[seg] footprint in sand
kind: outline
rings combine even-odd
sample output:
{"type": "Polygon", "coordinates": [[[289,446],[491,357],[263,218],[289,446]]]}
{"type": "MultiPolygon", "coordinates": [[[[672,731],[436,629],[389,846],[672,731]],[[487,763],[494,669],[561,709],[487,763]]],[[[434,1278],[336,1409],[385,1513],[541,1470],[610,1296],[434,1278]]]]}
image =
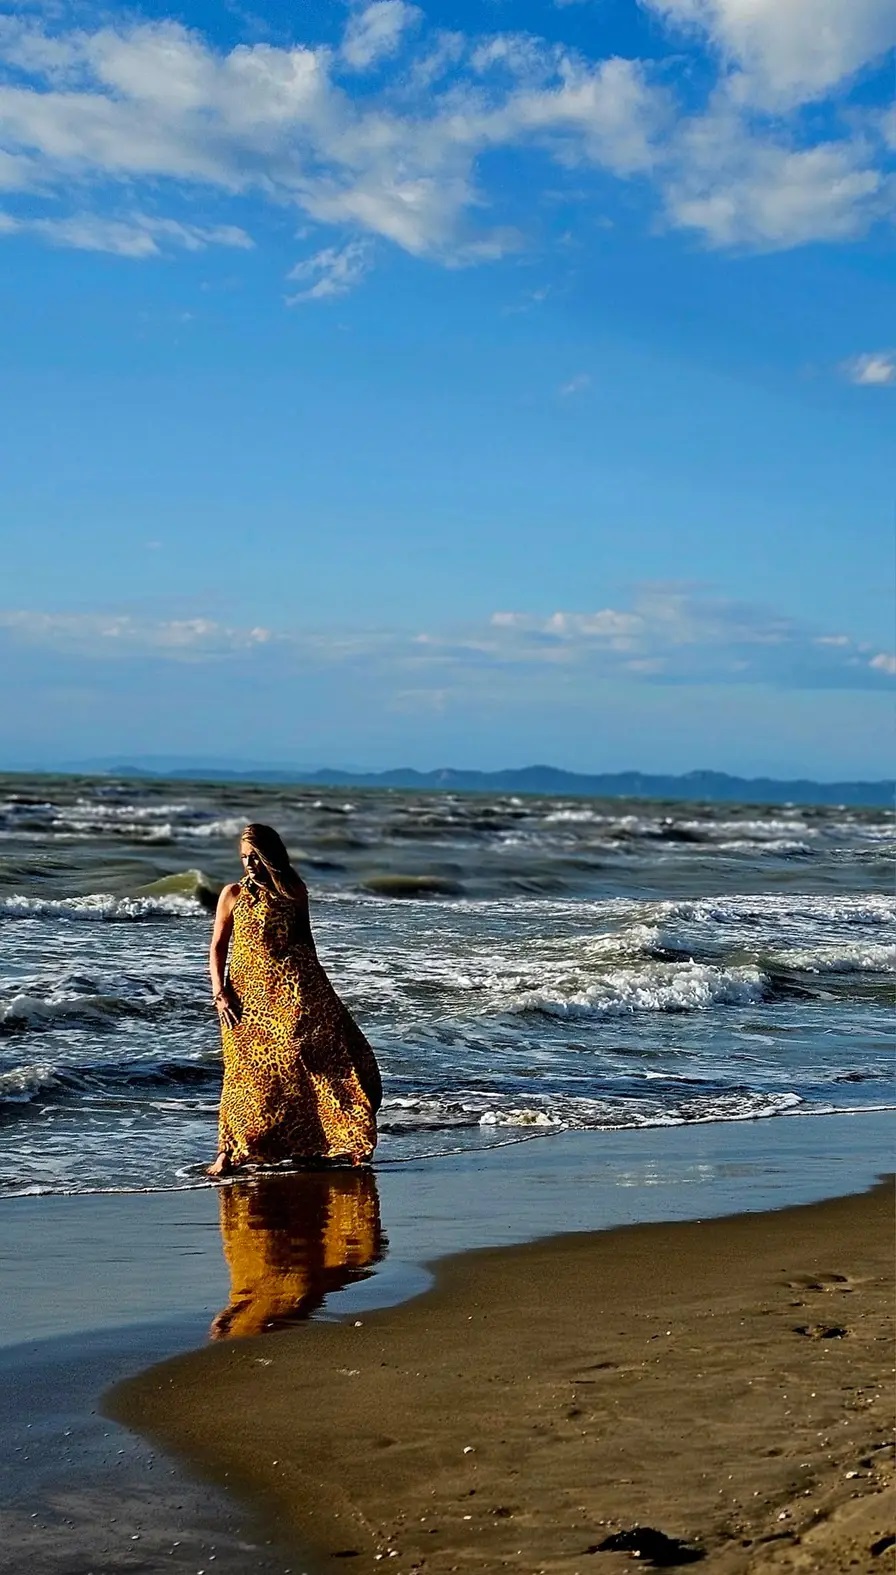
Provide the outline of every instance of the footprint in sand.
{"type": "Polygon", "coordinates": [[[816,1275],[799,1275],[786,1282],[787,1288],[795,1290],[822,1292],[832,1292],[851,1293],[857,1283],[848,1276],[836,1273],[824,1273],[816,1275]]]}
{"type": "Polygon", "coordinates": [[[849,1330],[843,1326],[815,1324],[811,1325],[795,1326],[793,1332],[814,1339],[837,1339],[848,1338],[849,1330]]]}

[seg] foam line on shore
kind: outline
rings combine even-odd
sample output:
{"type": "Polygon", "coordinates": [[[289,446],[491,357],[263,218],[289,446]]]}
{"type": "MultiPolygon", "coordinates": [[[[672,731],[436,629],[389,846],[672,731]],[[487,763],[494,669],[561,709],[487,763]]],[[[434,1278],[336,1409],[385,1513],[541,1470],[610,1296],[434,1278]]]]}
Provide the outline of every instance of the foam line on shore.
{"type": "MultiPolygon", "coordinates": [[[[15,1198],[34,1199],[43,1196],[60,1198],[154,1196],[217,1189],[267,1177],[298,1175],[317,1168],[313,1166],[283,1165],[267,1167],[243,1167],[233,1175],[209,1178],[157,1187],[101,1187],[36,1190],[11,1194],[4,1202],[15,1198]]],[[[635,1128],[600,1126],[586,1129],[595,1133],[641,1132],[679,1130],[690,1127],[725,1126],[771,1119],[875,1115],[885,1115],[896,1111],[896,1104],[875,1104],[844,1109],[830,1108],[788,1109],[773,1117],[740,1116],[696,1118],[686,1123],[645,1123],[635,1128]]],[[[487,1154],[497,1150],[559,1136],[573,1130],[564,1124],[554,1125],[471,1149],[461,1146],[375,1160],[372,1166],[377,1172],[411,1164],[487,1154]]],[[[340,1168],[323,1166],[323,1170],[340,1168]]]]}

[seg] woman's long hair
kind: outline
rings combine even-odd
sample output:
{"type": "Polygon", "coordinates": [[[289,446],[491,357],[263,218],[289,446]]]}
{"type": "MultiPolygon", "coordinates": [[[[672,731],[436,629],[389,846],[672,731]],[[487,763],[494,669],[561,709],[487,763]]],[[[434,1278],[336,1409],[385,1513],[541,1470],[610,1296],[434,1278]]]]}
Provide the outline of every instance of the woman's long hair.
{"type": "Polygon", "coordinates": [[[240,842],[248,844],[257,857],[261,866],[261,883],[282,899],[292,902],[301,900],[304,894],[304,886],[291,865],[288,852],[279,834],[270,826],[259,823],[249,823],[242,831],[240,842]]]}

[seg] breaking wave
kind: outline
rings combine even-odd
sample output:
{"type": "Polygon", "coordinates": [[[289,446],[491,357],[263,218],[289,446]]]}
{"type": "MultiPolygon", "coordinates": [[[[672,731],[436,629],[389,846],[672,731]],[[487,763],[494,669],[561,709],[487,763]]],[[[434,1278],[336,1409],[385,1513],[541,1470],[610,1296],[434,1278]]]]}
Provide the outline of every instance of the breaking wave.
{"type": "Polygon", "coordinates": [[[769,981],[755,968],[724,969],[696,963],[676,964],[657,963],[648,969],[610,972],[585,989],[573,987],[566,991],[528,991],[506,1004],[506,1010],[512,1012],[537,1012],[551,1017],[581,1019],[629,1016],[639,1012],[679,1012],[704,1011],[716,1005],[729,1005],[761,1000],[769,989],[769,981]]]}
{"type": "Polygon", "coordinates": [[[52,899],[13,895],[0,899],[0,916],[15,919],[59,918],[92,922],[121,922],[147,920],[171,917],[181,919],[207,916],[204,906],[196,897],[175,892],[161,896],[117,896],[107,893],[94,893],[81,896],[52,899]]]}

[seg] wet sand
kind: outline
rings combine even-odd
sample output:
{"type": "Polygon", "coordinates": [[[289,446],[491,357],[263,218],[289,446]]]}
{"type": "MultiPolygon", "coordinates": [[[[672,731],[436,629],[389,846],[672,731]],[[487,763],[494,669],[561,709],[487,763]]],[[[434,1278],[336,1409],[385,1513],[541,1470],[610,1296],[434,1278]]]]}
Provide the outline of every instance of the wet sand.
{"type": "MultiPolygon", "coordinates": [[[[198,1342],[203,1332],[186,1323],[110,1330],[0,1349],[0,1570],[3,1575],[143,1575],[163,1571],[235,1575],[283,1575],[294,1561],[277,1543],[265,1521],[239,1502],[101,1415],[98,1396],[112,1380],[139,1370],[148,1361],[198,1342]]],[[[304,1561],[302,1567],[314,1575],[315,1565],[304,1561]]]]}
{"type": "MultiPolygon", "coordinates": [[[[571,1132],[484,1152],[378,1167],[374,1173],[307,1173],[177,1193],[7,1198],[0,1209],[0,1271],[4,1285],[0,1332],[0,1502],[4,1503],[0,1557],[2,1575],[121,1575],[125,1571],[257,1575],[313,1575],[319,1566],[301,1535],[312,1498],[291,1500],[286,1546],[277,1538],[269,1489],[191,1451],[171,1455],[100,1413],[101,1392],[159,1361],[207,1342],[312,1319],[286,1335],[264,1334],[255,1373],[295,1338],[314,1364],[341,1332],[321,1319],[368,1325],[373,1310],[383,1329],[416,1306],[427,1318],[445,1292],[427,1295],[446,1256],[466,1253],[446,1273],[480,1272],[494,1249],[540,1239],[549,1255],[556,1230],[601,1233],[578,1239],[585,1257],[612,1227],[707,1219],[860,1193],[891,1165],[892,1113],[878,1113],[597,1134],[571,1132]]],[[[401,1448],[369,1445],[371,1438],[411,1436],[405,1406],[382,1432],[364,1431],[358,1412],[359,1445],[405,1493],[401,1448]]],[[[334,1406],[359,1375],[331,1372],[326,1361],[304,1375],[312,1409],[332,1379],[334,1406]]],[[[488,1268],[480,1285],[481,1308],[503,1329],[502,1274],[488,1268]]],[[[445,1352],[461,1349],[487,1324],[474,1315],[446,1337],[445,1352]]],[[[505,1518],[524,1567],[530,1549],[526,1520],[517,1511],[505,1518]]],[[[517,1387],[505,1376],[482,1385],[504,1416],[517,1387]]],[[[847,1303],[864,1332],[864,1299],[819,1291],[815,1300],[847,1303]]],[[[229,1413],[209,1418],[209,1436],[222,1438],[233,1424],[229,1413]]],[[[348,1459],[356,1460],[353,1401],[346,1403],[348,1459]]],[[[592,1332],[616,1327],[603,1313],[599,1310],[581,1321],[592,1332]]],[[[539,1356],[527,1370],[539,1386],[553,1371],[539,1356]]],[[[442,1390],[419,1411],[435,1429],[442,1390]]],[[[423,1466],[439,1481],[443,1467],[421,1443],[423,1466]]],[[[364,1551],[391,1530],[388,1519],[368,1535],[364,1551]]],[[[353,1478],[354,1465],[332,1464],[333,1479],[353,1478]]],[[[583,1496],[591,1519],[610,1513],[583,1496]]],[[[876,1477],[849,1478],[851,1491],[875,1482],[876,1477]]],[[[510,1509],[518,1501],[507,1492],[493,1507],[510,1509]]],[[[258,1344],[255,1340],[214,1348],[211,1354],[258,1344]]],[[[250,1415],[262,1404],[262,1391],[252,1389],[250,1415]]],[[[615,1555],[602,1555],[596,1564],[613,1569],[615,1555]]],[[[333,1435],[332,1461],[344,1445],[333,1435]]],[[[553,1296],[553,1270],[543,1295],[553,1296]]]]}
{"type": "Polygon", "coordinates": [[[853,1575],[893,1568],[893,1186],[883,1183],[867,1194],[762,1213],[616,1229],[464,1254],[438,1263],[434,1289],[399,1307],[220,1344],[160,1364],[106,1396],[106,1411],[216,1483],[223,1483],[272,1516],[273,1524],[313,1542],[322,1568],[443,1572],[618,1572],[632,1567],[630,1552],[598,1551],[605,1540],[638,1525],[672,1538],[674,1562],[695,1561],[712,1574],[853,1575]]]}

